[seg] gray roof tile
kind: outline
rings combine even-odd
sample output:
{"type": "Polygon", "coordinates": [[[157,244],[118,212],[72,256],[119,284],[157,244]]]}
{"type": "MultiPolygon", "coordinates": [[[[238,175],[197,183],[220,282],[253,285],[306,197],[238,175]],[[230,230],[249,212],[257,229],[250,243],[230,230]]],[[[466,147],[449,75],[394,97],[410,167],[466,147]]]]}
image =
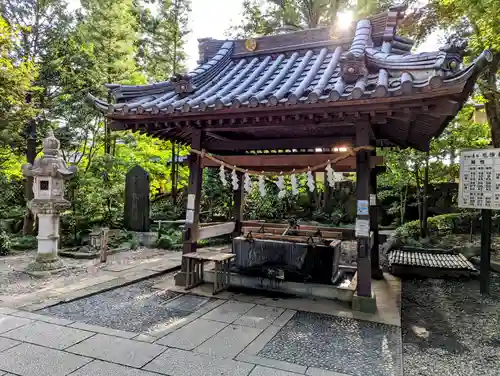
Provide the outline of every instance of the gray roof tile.
{"type": "Polygon", "coordinates": [[[383,41],[378,31],[374,34],[373,30],[381,27],[372,19],[359,20],[349,45],[345,41],[325,40],[323,29],[310,30],[307,43],[283,47],[283,53],[275,53],[276,47],[268,49],[274,52],[258,51],[246,54],[241,51],[241,41],[201,40],[210,47],[220,46],[215,55],[203,57],[205,62],[187,75],[196,89],[187,95],[177,94],[171,81],[140,86],[118,85],[106,85],[118,103],[112,105],[90,96],[96,107],[106,112],[126,114],[162,113],[169,114],[194,111],[217,111],[228,107],[293,105],[303,103],[403,96],[466,82],[476,71],[475,65],[489,56],[483,53],[470,67],[459,70],[462,55],[454,50],[445,50],[429,53],[412,54],[407,51],[399,52],[401,48],[410,49],[412,41],[395,35],[392,42],[383,41]]]}

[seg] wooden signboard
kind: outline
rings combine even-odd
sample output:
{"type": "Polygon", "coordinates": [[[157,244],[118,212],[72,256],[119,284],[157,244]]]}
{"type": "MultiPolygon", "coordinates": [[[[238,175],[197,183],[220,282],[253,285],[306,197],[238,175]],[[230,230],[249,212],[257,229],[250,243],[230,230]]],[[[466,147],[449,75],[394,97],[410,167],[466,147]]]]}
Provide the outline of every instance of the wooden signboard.
{"type": "Polygon", "coordinates": [[[479,150],[469,150],[461,152],[460,161],[460,173],[458,206],[464,208],[481,209],[481,238],[480,287],[481,293],[485,294],[489,293],[489,285],[491,237],[491,225],[492,209],[500,210],[500,149],[481,149],[479,150]]]}

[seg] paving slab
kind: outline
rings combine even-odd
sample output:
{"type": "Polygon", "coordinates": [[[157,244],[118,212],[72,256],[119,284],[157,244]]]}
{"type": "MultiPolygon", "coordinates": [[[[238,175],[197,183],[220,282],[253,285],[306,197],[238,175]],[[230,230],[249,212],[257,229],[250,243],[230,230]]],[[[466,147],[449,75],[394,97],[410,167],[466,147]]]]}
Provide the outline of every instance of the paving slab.
{"type": "Polygon", "coordinates": [[[91,357],[124,365],[140,368],[164,351],[165,347],[153,344],[142,342],[100,334],[98,334],[86,340],[67,349],[66,351],[77,354],[91,357]]]}
{"type": "Polygon", "coordinates": [[[272,325],[267,328],[253,341],[244,349],[242,353],[249,355],[257,355],[265,346],[282,328],[277,326],[272,325]]]}
{"type": "Polygon", "coordinates": [[[227,301],[227,302],[212,310],[203,316],[202,318],[215,321],[219,321],[228,323],[232,323],[251,309],[256,304],[233,301],[227,301]]]}
{"type": "Polygon", "coordinates": [[[235,325],[229,325],[221,331],[196,348],[195,351],[200,353],[204,353],[221,357],[227,357],[231,358],[235,356],[251,343],[262,331],[261,329],[235,325]]]}
{"type": "Polygon", "coordinates": [[[28,324],[32,322],[33,321],[29,319],[16,317],[12,316],[8,316],[0,314],[0,334],[11,330],[28,324]]]}
{"type": "Polygon", "coordinates": [[[198,346],[207,340],[226,327],[228,324],[220,322],[200,319],[197,319],[172,333],[158,340],[156,343],[167,346],[187,350],[191,350],[198,346]]]}
{"type": "Polygon", "coordinates": [[[170,301],[163,305],[164,308],[179,311],[183,311],[194,312],[199,309],[205,304],[209,302],[209,298],[192,295],[182,295],[178,297],[170,300],[170,301]]]}
{"type": "Polygon", "coordinates": [[[352,376],[347,374],[335,372],[322,369],[313,367],[311,367],[307,369],[306,375],[311,376],[352,376]]]}
{"type": "Polygon", "coordinates": [[[119,272],[137,267],[137,264],[133,263],[135,264],[130,263],[132,264],[114,264],[104,267],[103,270],[108,271],[115,272],[119,272]]]}
{"type": "Polygon", "coordinates": [[[57,350],[30,344],[24,343],[20,345],[0,353],[0,369],[22,376],[65,376],[91,361],[91,359],[57,350]]]}
{"type": "Polygon", "coordinates": [[[257,305],[241,316],[234,322],[234,324],[264,329],[266,328],[284,312],[284,309],[275,307],[270,307],[261,305],[257,305]]]}
{"type": "Polygon", "coordinates": [[[67,327],[37,321],[27,325],[17,328],[1,335],[5,337],[12,339],[44,346],[61,350],[92,336],[94,333],[89,332],[67,327]]]}
{"type": "Polygon", "coordinates": [[[295,316],[271,339],[257,355],[263,357],[294,363],[305,366],[319,368],[340,373],[351,374],[355,376],[392,376],[401,374],[401,329],[394,326],[346,318],[306,312],[298,312],[295,316]]]}
{"type": "Polygon", "coordinates": [[[299,374],[286,371],[273,368],[266,367],[260,366],[256,366],[252,372],[251,371],[250,376],[295,376],[299,375],[299,374]]]}
{"type": "Polygon", "coordinates": [[[261,357],[253,355],[249,355],[244,353],[242,353],[235,358],[237,361],[242,361],[262,366],[278,369],[285,371],[298,373],[303,375],[307,367],[288,362],[280,361],[268,358],[261,357]]]}
{"type": "Polygon", "coordinates": [[[222,359],[212,356],[204,354],[198,354],[188,351],[169,348],[162,354],[147,365],[144,369],[172,376],[247,376],[254,366],[250,364],[236,361],[229,359],[222,359]]]}
{"type": "Polygon", "coordinates": [[[220,306],[226,302],[226,300],[220,299],[216,299],[212,298],[209,302],[200,307],[199,309],[195,311],[196,314],[200,314],[200,316],[211,311],[216,308],[220,306]]]}
{"type": "Polygon", "coordinates": [[[30,319],[64,326],[65,326],[70,324],[74,322],[71,320],[64,319],[46,315],[43,315],[31,312],[21,311],[19,310],[12,313],[11,314],[11,315],[30,319]]]}
{"type": "Polygon", "coordinates": [[[158,374],[124,366],[101,361],[95,360],[90,363],[79,369],[71,374],[71,376],[158,376],[158,374]]]}
{"type": "Polygon", "coordinates": [[[289,320],[295,315],[297,311],[295,310],[290,309],[286,309],[281,316],[278,317],[273,323],[274,326],[282,326],[286,325],[289,320]]]}
{"type": "Polygon", "coordinates": [[[70,327],[87,331],[109,335],[124,338],[131,338],[136,337],[139,333],[123,331],[89,324],[76,322],[68,326],[70,327]]]}
{"type": "Polygon", "coordinates": [[[17,311],[17,310],[11,308],[5,307],[0,307],[0,314],[8,315],[13,313],[17,311]]]}
{"type": "Polygon", "coordinates": [[[20,344],[20,343],[21,342],[6,338],[4,338],[0,337],[0,352],[20,344]]]}
{"type": "Polygon", "coordinates": [[[156,340],[169,334],[179,329],[197,319],[202,315],[195,313],[190,314],[186,316],[182,316],[182,314],[185,314],[185,311],[177,311],[181,313],[179,316],[171,316],[168,321],[159,323],[155,326],[151,327],[143,334],[150,337],[155,337],[155,341],[156,340]]]}
{"type": "Polygon", "coordinates": [[[158,337],[151,336],[144,334],[140,334],[132,339],[134,340],[142,342],[152,343],[159,339],[158,338],[158,337]]]}
{"type": "Polygon", "coordinates": [[[145,269],[156,271],[164,271],[169,270],[176,269],[180,267],[181,262],[173,260],[164,262],[156,263],[155,263],[151,265],[147,265],[145,269]]]}

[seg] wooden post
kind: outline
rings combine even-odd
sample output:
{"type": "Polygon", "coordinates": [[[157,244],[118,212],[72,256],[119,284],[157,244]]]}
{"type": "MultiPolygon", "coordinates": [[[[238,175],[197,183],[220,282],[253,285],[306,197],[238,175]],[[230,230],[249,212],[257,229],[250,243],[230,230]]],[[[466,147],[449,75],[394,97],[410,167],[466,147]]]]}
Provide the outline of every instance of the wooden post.
{"type": "MultiPolygon", "coordinates": [[[[189,159],[190,173],[188,191],[188,198],[186,216],[186,221],[183,238],[184,238],[183,254],[194,252],[196,252],[196,248],[199,229],[199,220],[202,180],[202,156],[191,152],[189,159]]],[[[192,135],[192,148],[199,150],[202,148],[202,144],[203,132],[199,130],[193,130],[192,135]]]]}
{"type": "MultiPolygon", "coordinates": [[[[356,195],[358,210],[356,221],[359,223],[364,223],[369,222],[369,214],[360,214],[359,206],[364,204],[369,205],[370,183],[370,156],[371,152],[367,150],[361,150],[356,153],[356,195]]],[[[371,297],[371,272],[370,249],[370,237],[368,230],[368,234],[358,234],[357,239],[358,261],[357,259],[358,273],[357,292],[358,296],[371,297]]],[[[367,123],[358,123],[356,126],[356,146],[370,146],[370,134],[369,129],[370,125],[367,123]]]]}
{"type": "Polygon", "coordinates": [[[102,263],[106,263],[107,261],[108,251],[109,247],[108,246],[109,228],[106,227],[101,229],[101,243],[100,262],[102,263]]]}
{"type": "Polygon", "coordinates": [[[491,223],[492,211],[489,209],[481,209],[481,248],[480,271],[480,290],[481,294],[489,294],[490,290],[490,258],[491,236],[491,223]]]}
{"type": "Polygon", "coordinates": [[[233,213],[235,224],[235,228],[233,233],[233,237],[241,235],[244,210],[244,202],[243,173],[237,172],[238,181],[239,181],[238,189],[235,191],[233,191],[233,213]]]}
{"type": "MultiPolygon", "coordinates": [[[[369,209],[370,217],[370,230],[372,233],[374,238],[372,243],[371,252],[371,269],[372,277],[376,279],[380,279],[384,277],[379,263],[379,235],[378,216],[379,208],[377,200],[377,167],[372,167],[370,173],[370,211],[369,209]]],[[[370,151],[371,157],[376,157],[376,150],[370,151]]],[[[375,143],[372,143],[372,146],[375,146],[375,143]]]]}

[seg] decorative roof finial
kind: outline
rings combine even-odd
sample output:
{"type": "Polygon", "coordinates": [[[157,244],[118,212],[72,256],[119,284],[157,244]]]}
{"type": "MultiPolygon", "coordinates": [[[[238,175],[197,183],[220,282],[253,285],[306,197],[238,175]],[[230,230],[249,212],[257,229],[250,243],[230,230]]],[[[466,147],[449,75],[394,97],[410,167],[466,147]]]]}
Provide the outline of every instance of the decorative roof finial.
{"type": "Polygon", "coordinates": [[[183,97],[187,96],[193,93],[196,89],[192,81],[192,77],[186,74],[176,74],[171,77],[170,81],[172,84],[176,93],[183,97]]]}

